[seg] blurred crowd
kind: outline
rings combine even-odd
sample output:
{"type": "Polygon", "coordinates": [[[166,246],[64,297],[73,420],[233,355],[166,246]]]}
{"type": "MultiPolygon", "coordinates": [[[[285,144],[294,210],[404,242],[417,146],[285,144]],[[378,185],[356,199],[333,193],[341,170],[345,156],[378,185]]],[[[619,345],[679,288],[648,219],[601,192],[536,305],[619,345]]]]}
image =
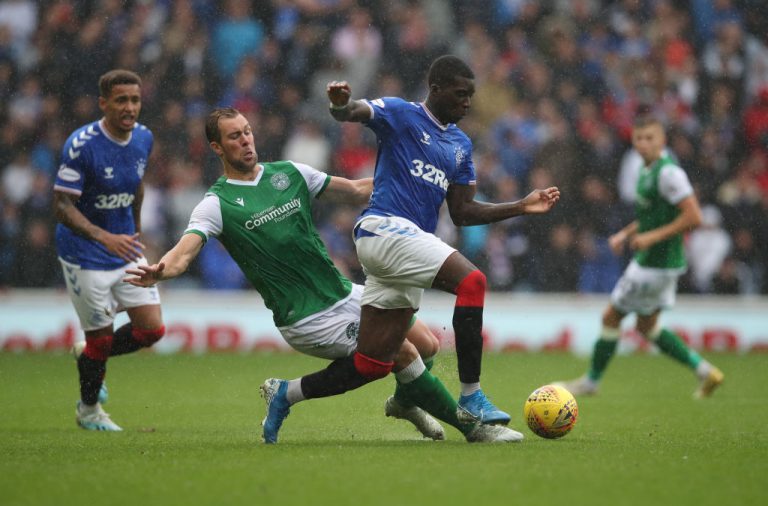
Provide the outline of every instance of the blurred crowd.
{"type": "MultiPolygon", "coordinates": [[[[703,208],[704,224],[685,239],[691,269],[681,281],[683,293],[768,294],[768,7],[758,0],[1,0],[0,17],[0,287],[64,287],[53,243],[52,187],[62,146],[72,129],[99,118],[97,80],[111,68],[131,68],[143,77],[143,109],[139,120],[155,133],[155,145],[145,178],[142,236],[151,263],[179,239],[192,209],[222,170],[204,140],[204,117],[212,106],[231,105],[245,113],[253,126],[261,161],[288,159],[309,164],[331,174],[355,178],[372,175],[376,152],[374,136],[360,124],[338,124],[329,116],[325,87],[328,80],[348,80],[356,97],[400,96],[417,102],[426,96],[425,74],[431,59],[452,52],[468,61],[477,76],[471,114],[460,125],[474,141],[479,200],[514,201],[535,187],[560,186],[564,198],[550,214],[479,227],[455,228],[446,215],[437,232],[485,271],[493,290],[601,293],[611,289],[628,258],[611,255],[606,238],[633,218],[634,183],[641,160],[628,144],[632,119],[640,109],[655,112],[667,126],[669,152],[689,174],[703,208]]],[[[359,210],[320,203],[316,208],[318,227],[339,269],[359,282],[362,278],[349,231],[359,210]]],[[[216,241],[211,241],[189,274],[173,282],[181,287],[244,288],[247,283],[216,241]]]]}

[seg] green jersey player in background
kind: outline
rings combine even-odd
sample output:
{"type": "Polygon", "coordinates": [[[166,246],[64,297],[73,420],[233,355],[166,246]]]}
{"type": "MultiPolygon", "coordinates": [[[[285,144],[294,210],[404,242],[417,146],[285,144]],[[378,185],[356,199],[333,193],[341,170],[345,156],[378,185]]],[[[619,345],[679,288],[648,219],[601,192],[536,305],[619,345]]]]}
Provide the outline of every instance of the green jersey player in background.
{"type": "Polygon", "coordinates": [[[700,381],[694,394],[696,398],[708,397],[723,382],[723,373],[688,347],[678,335],[659,324],[659,313],[674,304],[678,278],[687,268],[683,245],[683,234],[701,224],[701,209],[685,171],[663,154],[666,141],[663,127],[659,120],[647,115],[637,116],[633,125],[632,144],[642,157],[644,164],[637,182],[636,219],[608,239],[613,252],[620,255],[627,244],[636,253],[614,288],[609,305],[603,313],[601,334],[594,346],[589,372],[584,376],[573,381],[558,383],[577,395],[591,395],[597,393],[601,378],[616,350],[621,332],[620,324],[628,313],[637,313],[637,330],[665,354],[693,370],[700,381]]]}
{"type": "MultiPolygon", "coordinates": [[[[252,130],[246,118],[233,108],[218,108],[206,120],[206,135],[212,149],[222,161],[224,172],[193,211],[188,227],[180,240],[158,263],[127,270],[125,281],[137,286],[149,287],[184,273],[210,237],[218,238],[272,311],[275,324],[288,344],[302,353],[335,361],[351,355],[356,351],[362,288],[342,276],[334,266],[315,228],[311,215],[311,200],[318,198],[362,205],[369,199],[372,187],[372,179],[354,180],[330,176],[304,164],[289,162],[258,163],[252,130]]],[[[411,421],[426,438],[445,439],[443,428],[427,412],[457,428],[471,442],[511,441],[515,432],[505,427],[460,423],[456,417],[456,402],[440,381],[428,371],[439,348],[437,339],[423,322],[414,321],[398,354],[395,367],[396,392],[385,404],[386,415],[411,421]]],[[[282,383],[290,404],[324,395],[329,386],[326,374],[316,373],[282,383]]],[[[266,443],[276,443],[279,427],[265,424],[263,437],[266,443]]],[[[277,380],[269,379],[261,388],[269,406],[277,380]]]]}

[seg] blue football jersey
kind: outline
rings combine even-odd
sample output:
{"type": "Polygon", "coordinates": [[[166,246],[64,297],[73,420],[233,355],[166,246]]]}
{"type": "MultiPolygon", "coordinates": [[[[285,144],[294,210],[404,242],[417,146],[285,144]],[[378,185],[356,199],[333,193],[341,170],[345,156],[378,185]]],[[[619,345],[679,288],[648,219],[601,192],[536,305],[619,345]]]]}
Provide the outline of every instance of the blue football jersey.
{"type": "MultiPolygon", "coordinates": [[[[81,127],[73,132],[63,146],[61,161],[53,189],[80,196],[75,206],[92,223],[114,234],[133,234],[136,230],[133,215],[133,203],[147,164],[153,144],[153,134],[144,126],[137,123],[128,142],[121,142],[107,135],[99,121],[81,127]]],[[[111,270],[127,264],[124,260],[108,252],[104,246],[77,234],[59,222],[56,231],[56,243],[59,256],[68,262],[79,265],[83,268],[98,270],[111,270]]]]}
{"type": "Polygon", "coordinates": [[[364,101],[372,108],[372,118],[365,123],[377,136],[378,150],[374,176],[374,188],[368,207],[362,214],[386,215],[403,217],[418,225],[424,231],[432,233],[436,230],[439,211],[445,199],[449,184],[470,185],[476,182],[475,170],[472,159],[472,144],[467,135],[454,124],[443,125],[428,111],[423,103],[408,102],[402,99],[390,97],[364,101]]]}

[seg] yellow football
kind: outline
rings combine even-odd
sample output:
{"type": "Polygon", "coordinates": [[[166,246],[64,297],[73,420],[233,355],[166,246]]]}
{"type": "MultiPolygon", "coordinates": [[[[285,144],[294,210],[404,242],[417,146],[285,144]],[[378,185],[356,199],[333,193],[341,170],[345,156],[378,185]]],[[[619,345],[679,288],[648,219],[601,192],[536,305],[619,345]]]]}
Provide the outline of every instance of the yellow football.
{"type": "Polygon", "coordinates": [[[533,391],[528,397],[524,405],[524,418],[528,426],[534,433],[543,438],[552,439],[563,437],[572,429],[578,419],[578,407],[575,399],[569,391],[562,387],[554,385],[545,385],[533,391]]]}

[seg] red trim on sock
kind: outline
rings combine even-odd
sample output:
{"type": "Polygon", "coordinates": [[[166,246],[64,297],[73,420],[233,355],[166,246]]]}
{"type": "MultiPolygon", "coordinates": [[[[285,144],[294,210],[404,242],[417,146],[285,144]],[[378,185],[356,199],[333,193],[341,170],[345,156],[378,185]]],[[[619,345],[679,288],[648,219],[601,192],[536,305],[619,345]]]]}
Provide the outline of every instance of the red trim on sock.
{"type": "Polygon", "coordinates": [[[140,343],[144,347],[150,347],[164,336],[165,332],[165,326],[163,325],[156,329],[149,329],[131,328],[132,335],[136,341],[140,343]]]}
{"type": "Polygon", "coordinates": [[[112,346],[113,337],[111,334],[96,338],[86,338],[86,345],[83,351],[83,354],[90,359],[100,361],[105,361],[109,358],[112,346]]]}
{"type": "Polygon", "coordinates": [[[368,379],[374,380],[387,376],[393,368],[394,362],[382,362],[357,352],[356,351],[353,358],[355,368],[359,374],[368,379]]]}
{"type": "Polygon", "coordinates": [[[483,307],[487,283],[485,275],[479,270],[474,270],[463,279],[458,285],[456,289],[456,306],[467,307],[483,307]]]}

